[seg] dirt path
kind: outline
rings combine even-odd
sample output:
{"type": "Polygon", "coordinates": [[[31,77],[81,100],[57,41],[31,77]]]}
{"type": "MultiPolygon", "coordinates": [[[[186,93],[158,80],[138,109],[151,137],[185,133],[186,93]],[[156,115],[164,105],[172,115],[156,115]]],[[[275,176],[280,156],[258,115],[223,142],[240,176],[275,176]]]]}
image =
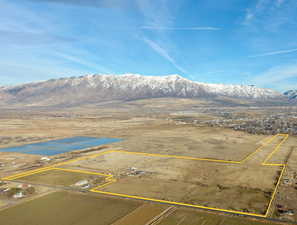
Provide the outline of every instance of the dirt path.
{"type": "Polygon", "coordinates": [[[156,224],[153,222],[159,219],[164,213],[168,212],[169,209],[174,208],[164,205],[159,205],[147,203],[148,204],[144,204],[136,209],[132,212],[114,223],[111,225],[132,225],[130,224],[137,225],[151,225],[156,224]]]}

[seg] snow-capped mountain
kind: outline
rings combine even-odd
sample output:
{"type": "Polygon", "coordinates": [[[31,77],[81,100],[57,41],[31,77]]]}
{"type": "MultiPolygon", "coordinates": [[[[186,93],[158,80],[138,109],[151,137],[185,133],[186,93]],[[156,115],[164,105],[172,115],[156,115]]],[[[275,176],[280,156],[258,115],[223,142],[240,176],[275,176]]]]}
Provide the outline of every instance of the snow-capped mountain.
{"type": "Polygon", "coordinates": [[[287,91],[283,94],[289,98],[289,100],[297,100],[297,90],[291,90],[287,91]]]}
{"type": "Polygon", "coordinates": [[[254,86],[234,85],[212,84],[203,83],[191,81],[178,75],[162,76],[144,76],[136,74],[125,74],[123,75],[90,75],[79,77],[64,78],[32,83],[11,87],[7,87],[0,89],[0,102],[11,103],[20,103],[32,105],[74,104],[79,103],[97,103],[110,100],[127,100],[148,98],[169,97],[199,98],[206,97],[208,98],[221,96],[246,99],[263,100],[281,98],[282,94],[276,91],[269,89],[258,88],[254,86]]]}

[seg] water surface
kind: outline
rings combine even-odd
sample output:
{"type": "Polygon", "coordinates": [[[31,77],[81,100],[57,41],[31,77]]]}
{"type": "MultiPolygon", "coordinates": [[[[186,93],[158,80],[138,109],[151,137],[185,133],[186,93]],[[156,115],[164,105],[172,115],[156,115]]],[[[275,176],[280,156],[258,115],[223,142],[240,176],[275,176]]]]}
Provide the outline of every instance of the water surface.
{"type": "Polygon", "coordinates": [[[50,141],[31,144],[22,145],[22,146],[4,148],[0,148],[0,152],[15,152],[28,154],[32,154],[45,155],[50,156],[72,151],[84,149],[92,147],[101,146],[101,145],[113,143],[121,141],[123,139],[113,138],[101,138],[91,137],[77,136],[79,137],[74,137],[50,141]]]}

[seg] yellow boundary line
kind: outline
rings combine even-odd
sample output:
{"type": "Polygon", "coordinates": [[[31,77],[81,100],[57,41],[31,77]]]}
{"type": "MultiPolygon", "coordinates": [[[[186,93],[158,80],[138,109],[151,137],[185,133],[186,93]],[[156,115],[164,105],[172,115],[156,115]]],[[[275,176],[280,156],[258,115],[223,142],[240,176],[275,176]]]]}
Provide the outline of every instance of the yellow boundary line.
{"type": "Polygon", "coordinates": [[[2,178],[0,179],[5,180],[13,180],[22,177],[32,175],[36,173],[43,172],[50,170],[53,168],[67,164],[69,164],[78,161],[85,160],[83,159],[95,158],[102,155],[109,153],[114,152],[114,150],[110,150],[110,151],[103,152],[87,156],[79,157],[75,159],[69,160],[64,162],[53,164],[53,165],[40,168],[28,171],[27,171],[13,175],[2,178]]]}
{"type": "Polygon", "coordinates": [[[285,137],[284,138],[275,148],[267,157],[262,164],[264,166],[278,166],[282,167],[282,169],[278,180],[274,190],[271,197],[269,204],[267,208],[267,210],[265,214],[265,217],[268,217],[270,209],[272,205],[276,195],[278,188],[280,184],[281,179],[286,169],[287,164],[279,164],[267,163],[277,151],[279,151],[280,148],[283,143],[288,139],[289,135],[287,134],[283,134],[281,135],[285,137]]]}
{"type": "Polygon", "coordinates": [[[114,152],[116,152],[135,155],[149,156],[153,157],[170,158],[182,159],[191,160],[205,161],[212,162],[218,162],[234,164],[239,164],[242,162],[240,161],[236,161],[222,160],[216,159],[204,158],[200,158],[185,156],[172,155],[160,154],[149,153],[137,152],[132,152],[120,150],[118,150],[114,152]]]}
{"type": "Polygon", "coordinates": [[[105,183],[101,185],[89,190],[89,191],[102,194],[127,198],[157,202],[170,204],[182,206],[188,206],[196,208],[205,209],[224,212],[246,215],[261,217],[267,217],[273,202],[282,177],[286,168],[286,164],[275,164],[267,163],[271,158],[274,153],[278,151],[283,143],[288,139],[289,135],[287,134],[278,134],[261,141],[264,143],[253,152],[249,154],[243,159],[240,161],[232,161],[215,159],[190,157],[186,156],[168,155],[149,153],[136,152],[132,152],[120,150],[112,150],[99,153],[91,155],[80,157],[75,159],[69,160],[65,162],[54,164],[50,166],[37,169],[20,173],[2,178],[2,180],[14,180],[23,177],[52,170],[60,170],[64,171],[81,173],[92,174],[100,176],[106,176],[105,183]],[[234,164],[242,164],[268,144],[272,142],[277,136],[284,136],[283,140],[279,143],[263,162],[262,165],[265,166],[281,166],[282,170],[272,195],[267,208],[265,214],[258,214],[232,210],[202,206],[203,205],[196,205],[178,202],[143,197],[103,191],[97,190],[99,189],[116,182],[117,180],[111,175],[101,173],[70,169],[62,168],[57,167],[86,159],[95,158],[106,154],[113,153],[121,153],[137,155],[157,157],[170,158],[205,161],[214,162],[234,164]]]}
{"type": "Polygon", "coordinates": [[[271,207],[275,198],[278,188],[280,184],[281,179],[286,169],[286,165],[284,165],[281,171],[281,173],[278,180],[273,192],[269,202],[269,204],[266,211],[265,216],[266,217],[268,217],[270,210],[271,207]]]}
{"type": "Polygon", "coordinates": [[[16,174],[19,176],[13,176],[2,178],[2,180],[7,180],[7,181],[11,180],[15,180],[19,178],[30,176],[32,175],[54,170],[70,172],[84,174],[94,175],[106,177],[105,180],[106,183],[103,183],[102,185],[95,187],[97,188],[101,188],[110,184],[116,181],[111,174],[105,174],[96,172],[80,170],[70,169],[54,167],[49,167],[42,170],[32,171],[34,172],[28,173],[16,174]]]}
{"type": "Polygon", "coordinates": [[[263,144],[259,147],[253,152],[249,154],[242,160],[239,162],[243,163],[253,156],[255,154],[262,150],[263,148],[264,147],[269,144],[276,139],[276,137],[280,135],[281,134],[276,134],[278,135],[275,135],[269,138],[265,138],[262,142],[264,142],[264,144],[263,144]]]}
{"type": "Polygon", "coordinates": [[[113,175],[109,175],[101,173],[89,171],[82,170],[68,169],[64,168],[60,168],[54,167],[56,168],[52,168],[49,170],[57,170],[69,172],[80,173],[94,175],[102,176],[107,177],[113,177],[113,175]]]}
{"type": "Polygon", "coordinates": [[[284,138],[275,148],[268,156],[264,161],[262,164],[262,165],[267,166],[283,166],[286,164],[275,164],[267,163],[277,151],[279,151],[280,148],[283,143],[288,139],[289,135],[285,134],[281,134],[279,135],[284,136],[284,138]]]}
{"type": "Polygon", "coordinates": [[[226,212],[240,214],[254,216],[261,217],[265,217],[265,215],[260,214],[248,213],[239,211],[231,210],[216,208],[209,207],[198,205],[189,204],[185,203],[170,201],[163,200],[151,198],[137,196],[122,194],[117,193],[107,192],[96,190],[94,190],[98,188],[96,188],[89,190],[92,192],[99,193],[107,195],[122,197],[127,198],[142,200],[157,202],[161,203],[165,203],[174,205],[191,207],[203,209],[206,209],[216,211],[226,212]]]}

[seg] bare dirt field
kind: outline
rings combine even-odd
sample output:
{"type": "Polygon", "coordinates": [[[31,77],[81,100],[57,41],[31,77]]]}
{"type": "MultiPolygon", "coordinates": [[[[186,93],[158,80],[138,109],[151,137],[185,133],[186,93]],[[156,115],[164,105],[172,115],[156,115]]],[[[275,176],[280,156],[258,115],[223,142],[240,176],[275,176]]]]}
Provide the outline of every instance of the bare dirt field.
{"type": "Polygon", "coordinates": [[[296,205],[297,199],[297,148],[293,148],[288,161],[288,165],[279,189],[279,192],[276,201],[274,209],[274,214],[273,216],[277,218],[286,219],[292,221],[297,221],[297,203],[296,205]]]}
{"type": "Polygon", "coordinates": [[[280,167],[263,166],[262,163],[283,139],[283,136],[277,136],[267,145],[257,152],[246,160],[242,163],[212,162],[202,160],[182,159],[168,156],[162,157],[153,154],[149,155],[140,153],[126,152],[121,151],[108,153],[96,158],[79,161],[65,165],[64,167],[73,168],[77,167],[87,169],[94,169],[107,174],[113,174],[117,181],[103,188],[101,191],[137,196],[191,204],[240,211],[265,214],[280,171],[280,167]]]}
{"type": "Polygon", "coordinates": [[[87,195],[65,192],[57,192],[29,201],[1,211],[0,214],[0,222],[6,225],[37,225],[41,224],[46,225],[51,225],[55,224],[62,225],[68,225],[72,224],[81,225],[104,225],[111,224],[127,214],[128,214],[140,206],[140,203],[128,200],[120,200],[112,198],[93,196],[95,195],[87,195]]]}
{"type": "MultiPolygon", "coordinates": [[[[219,127],[198,126],[194,124],[186,124],[174,121],[169,117],[179,117],[179,113],[170,111],[176,111],[176,101],[167,102],[161,99],[150,105],[152,101],[140,101],[128,102],[119,108],[102,108],[89,114],[78,108],[75,116],[69,116],[72,112],[63,113],[59,112],[57,117],[41,115],[6,118],[1,116],[0,123],[0,148],[8,147],[75,136],[88,136],[122,138],[122,142],[105,145],[104,150],[120,150],[132,152],[154,153],[215,159],[241,161],[253,152],[271,136],[267,135],[256,135],[219,127]],[[158,109],[166,110],[161,114],[155,114],[158,109]],[[141,110],[130,112],[132,108],[141,108],[141,110]],[[145,109],[149,109],[145,114],[145,109]]],[[[112,153],[96,158],[67,165],[65,167],[75,169],[89,169],[108,174],[113,174],[118,181],[101,189],[108,192],[121,193],[182,202],[220,208],[263,214],[267,206],[281,169],[277,166],[271,167],[261,165],[282,138],[278,138],[241,164],[233,164],[158,157],[121,153],[112,153]]],[[[39,163],[41,156],[12,153],[0,153],[0,176],[21,172],[29,169],[36,162],[40,167],[44,165],[39,163]]],[[[268,161],[275,163],[283,163],[288,159],[288,155],[297,143],[296,137],[291,137],[284,144],[268,161]]],[[[50,163],[95,153],[78,151],[74,153],[68,153],[62,156],[53,157],[50,163]]],[[[291,195],[295,194],[295,186],[290,189],[290,195],[282,192],[283,205],[287,204],[291,195]]],[[[196,118],[203,120],[216,118],[212,115],[194,113],[196,118]]],[[[194,106],[198,102],[193,102],[184,100],[181,109],[190,105],[194,106]]],[[[47,180],[56,180],[50,176],[43,176],[47,180]]],[[[66,173],[63,179],[68,180],[66,173]]],[[[291,161],[292,166],[296,161],[291,161]]]]}
{"type": "Polygon", "coordinates": [[[113,146],[129,151],[146,152],[165,154],[185,155],[189,156],[205,158],[212,158],[230,160],[241,160],[249,153],[258,147],[265,136],[257,135],[252,135],[220,128],[195,127],[188,125],[181,125],[168,124],[151,127],[149,130],[136,128],[135,130],[138,134],[123,141],[123,142],[114,144],[113,146]]]}
{"type": "Polygon", "coordinates": [[[281,147],[279,151],[278,151],[274,154],[273,155],[270,160],[271,161],[275,163],[283,163],[288,161],[289,160],[290,152],[292,151],[296,151],[297,143],[297,137],[295,136],[290,136],[287,140],[281,147]]]}
{"type": "Polygon", "coordinates": [[[150,220],[151,221],[156,217],[166,210],[166,209],[170,207],[165,205],[152,204],[148,203],[149,204],[145,204],[139,207],[129,214],[120,219],[111,225],[132,225],[130,224],[137,225],[143,225],[150,224],[150,220]]]}
{"type": "Polygon", "coordinates": [[[151,118],[141,117],[143,118],[119,119],[102,119],[98,118],[92,119],[87,118],[77,119],[70,119],[60,118],[56,119],[50,118],[46,120],[37,119],[25,120],[6,120],[2,119],[0,122],[0,136],[7,137],[7,141],[0,144],[0,148],[8,147],[52,139],[85,135],[97,137],[107,137],[124,138],[123,142],[112,144],[109,146],[119,149],[141,152],[151,152],[167,154],[168,153],[201,157],[219,158],[233,160],[239,160],[259,145],[261,141],[266,136],[258,135],[253,135],[222,128],[218,128],[196,127],[192,125],[175,124],[174,122],[156,118],[151,118]],[[15,138],[18,137],[29,137],[27,136],[38,138],[38,141],[26,141],[15,138]]]}
{"type": "MultiPolygon", "coordinates": [[[[222,128],[197,127],[193,125],[177,124],[172,121],[157,117],[139,117],[131,118],[124,115],[118,115],[114,112],[116,116],[107,118],[103,117],[98,118],[85,116],[81,118],[57,118],[37,116],[36,118],[10,119],[0,119],[0,137],[6,141],[0,142],[0,148],[9,147],[61,138],[77,136],[110,137],[119,138],[123,138],[122,142],[111,144],[104,146],[107,149],[119,149],[137,152],[142,152],[183,155],[198,157],[216,158],[230,160],[240,160],[261,144],[261,140],[267,136],[260,135],[253,135],[222,128]]],[[[30,168],[33,164],[39,166],[41,157],[42,156],[16,153],[4,153],[0,152],[0,176],[5,176],[14,172],[20,172],[30,168]]],[[[64,156],[67,157],[72,157],[72,152],[64,156]]],[[[106,115],[103,112],[102,116],[106,115]]],[[[61,159],[61,156],[56,157],[61,159]]]]}
{"type": "Polygon", "coordinates": [[[279,225],[283,223],[281,223],[266,221],[253,220],[251,219],[234,217],[230,216],[221,216],[217,214],[215,214],[204,212],[199,212],[191,210],[189,210],[179,209],[174,212],[163,219],[158,225],[171,225],[175,224],[182,225],[233,225],[263,225],[267,224],[272,225],[279,225]]]}
{"type": "Polygon", "coordinates": [[[92,181],[96,181],[97,186],[98,185],[103,182],[104,182],[105,178],[105,177],[93,175],[89,174],[72,172],[57,170],[51,170],[47,171],[31,175],[20,178],[18,180],[34,183],[40,184],[57,185],[68,186],[73,185],[78,182],[82,180],[87,180],[91,182],[92,181]]]}
{"type": "Polygon", "coordinates": [[[6,205],[5,201],[1,200],[0,201],[0,207],[4,206],[5,205],[6,205]]]}
{"type": "Polygon", "coordinates": [[[10,173],[16,173],[33,165],[32,164],[32,163],[37,161],[40,160],[41,156],[37,155],[31,155],[18,153],[8,152],[0,152],[0,175],[1,177],[6,175],[10,173]]]}

